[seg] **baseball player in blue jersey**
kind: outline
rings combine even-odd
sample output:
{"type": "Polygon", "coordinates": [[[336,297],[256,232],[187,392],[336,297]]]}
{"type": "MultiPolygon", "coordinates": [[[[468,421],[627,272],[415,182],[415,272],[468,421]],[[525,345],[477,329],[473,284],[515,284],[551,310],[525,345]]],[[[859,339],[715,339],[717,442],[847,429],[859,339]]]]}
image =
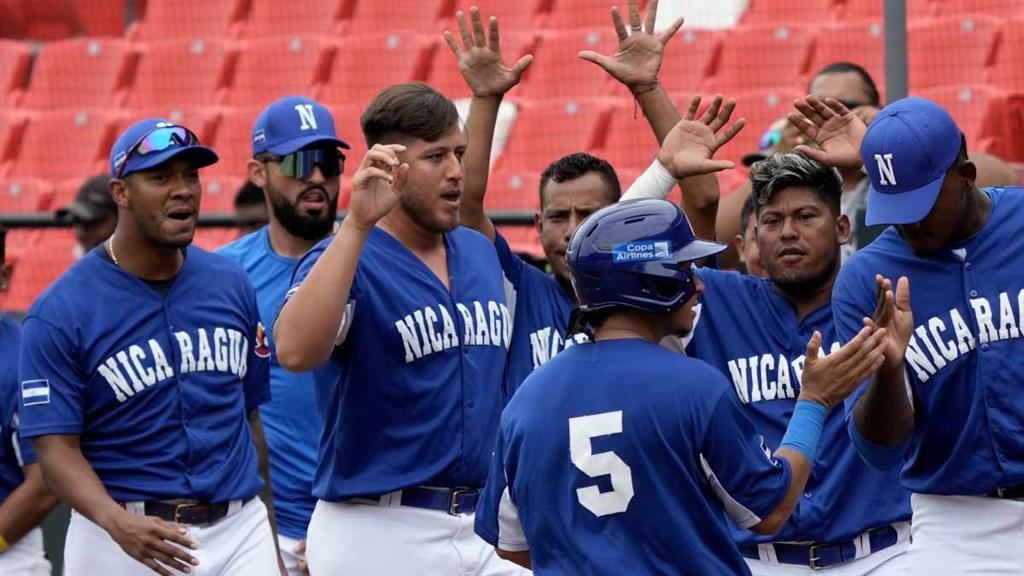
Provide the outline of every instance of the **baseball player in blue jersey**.
{"type": "MultiPolygon", "coordinates": [[[[349,145],[337,137],[332,115],[326,107],[308,98],[289,96],[270,104],[257,119],[252,131],[253,159],[249,163],[249,177],[266,195],[270,224],[216,251],[242,265],[253,284],[261,318],[273,319],[283,301],[299,258],[334,229],[344,158],[338,149],[349,145]]],[[[268,336],[267,345],[270,350],[270,382],[273,399],[259,407],[269,451],[279,545],[286,567],[293,576],[305,570],[304,552],[307,529],[316,501],[311,492],[317,457],[317,444],[323,425],[317,408],[313,372],[293,373],[282,368],[276,357],[273,339],[268,336]]]]}
{"type": "Polygon", "coordinates": [[[822,336],[816,332],[807,343],[803,388],[781,447],[773,453],[745,414],[726,377],[705,363],[676,354],[658,345],[664,337],[688,333],[694,321],[694,306],[703,287],[690,263],[722,251],[726,246],[696,238],[682,210],[665,200],[636,200],[607,207],[588,218],[572,237],[567,257],[584,324],[592,331],[594,342],[573,346],[529,376],[502,414],[498,443],[475,529],[504,555],[541,574],[724,574],[750,573],[726,530],[723,511],[742,526],[767,535],[783,527],[807,481],[827,412],[882,361],[879,343],[885,333],[865,327],[854,342],[822,359],[817,356],[822,336]]]}
{"type": "MultiPolygon", "coordinates": [[[[56,504],[57,500],[46,487],[30,443],[19,435],[19,414],[18,353],[20,341],[20,327],[13,318],[0,313],[0,575],[50,576],[51,565],[44,555],[42,531],[37,525],[56,504]]],[[[5,230],[0,225],[0,293],[6,291],[11,274],[11,265],[5,262],[5,230]]]]}
{"type": "MultiPolygon", "coordinates": [[[[585,153],[574,153],[553,162],[542,174],[540,184],[541,211],[535,216],[535,225],[553,274],[545,274],[518,257],[484,212],[491,146],[498,109],[505,93],[516,85],[533,56],[525,56],[509,69],[501,58],[498,21],[491,17],[487,35],[478,8],[471,7],[471,27],[462,13],[457,13],[462,46],[449,31],[444,35],[454,54],[465,79],[474,94],[467,123],[466,186],[461,212],[464,224],[484,234],[495,243],[504,276],[511,289],[509,307],[514,317],[506,384],[511,394],[528,374],[562,350],[586,339],[583,334],[568,335],[569,316],[575,304],[564,254],[571,235],[586,216],[620,199],[620,184],[614,169],[605,161],[585,153]]],[[[621,20],[623,50],[616,57],[592,56],[614,77],[635,92],[659,142],[666,143],[659,157],[652,164],[651,172],[674,185],[681,178],[686,200],[698,198],[710,184],[718,194],[715,176],[696,176],[675,160],[677,153],[693,146],[705,159],[742,129],[742,119],[725,130],[717,142],[714,134],[728,122],[734,105],[717,97],[699,122],[690,122],[667,137],[680,119],[670,99],[657,83],[657,74],[664,48],[683,21],[679,20],[669,30],[656,37],[652,31],[657,8],[656,0],[649,5],[647,32],[637,31],[627,39],[621,20]]],[[[701,102],[698,96],[691,104],[686,120],[692,121],[701,102]]],[[[710,161],[720,169],[731,167],[728,162],[710,161]]],[[[689,204],[687,210],[701,210],[689,204]]],[[[709,216],[713,224],[713,206],[709,216]]],[[[635,0],[630,5],[636,11],[635,0]]]]}
{"type": "Polygon", "coordinates": [[[1016,364],[1024,351],[1021,338],[1024,273],[1019,263],[1024,190],[1015,187],[978,189],[975,167],[968,157],[966,140],[949,113],[933,102],[920,98],[903,98],[882,109],[868,129],[838,102],[809,99],[798,103],[803,116],[794,118],[822,149],[816,154],[837,165],[864,166],[870,178],[866,223],[891,225],[871,244],[856,253],[839,274],[832,299],[839,339],[848,338],[853,327],[866,319],[888,330],[885,365],[848,402],[848,430],[862,456],[878,468],[900,467],[901,481],[912,493],[913,523],[909,560],[912,574],[1020,574],[1024,567],[1024,536],[1020,531],[1024,491],[1024,407],[1019,392],[1021,376],[1016,364]]]}
{"type": "Polygon", "coordinates": [[[203,574],[279,574],[279,561],[266,507],[260,499],[260,464],[266,456],[257,406],[269,399],[267,349],[251,284],[238,264],[189,245],[196,227],[201,190],[198,169],[216,162],[217,156],[185,127],[152,117],[131,124],[115,143],[110,156],[111,192],[121,212],[113,237],[86,255],[37,298],[24,320],[19,370],[22,436],[32,439],[47,485],[75,509],[68,531],[64,557],[67,573],[126,575],[199,571],[203,574]]]}
{"type": "Polygon", "coordinates": [[[317,376],[318,400],[325,420],[312,492],[319,499],[309,525],[307,555],[312,574],[514,574],[521,569],[501,559],[472,532],[473,514],[493,447],[502,401],[502,377],[512,329],[498,259],[492,243],[475,231],[458,226],[465,142],[454,103],[424,84],[400,84],[383,90],[368,106],[360,122],[370,149],[354,175],[351,206],[336,235],[313,248],[299,263],[292,288],[274,326],[279,362],[289,370],[309,370],[325,365],[336,372],[332,378],[317,376]]]}

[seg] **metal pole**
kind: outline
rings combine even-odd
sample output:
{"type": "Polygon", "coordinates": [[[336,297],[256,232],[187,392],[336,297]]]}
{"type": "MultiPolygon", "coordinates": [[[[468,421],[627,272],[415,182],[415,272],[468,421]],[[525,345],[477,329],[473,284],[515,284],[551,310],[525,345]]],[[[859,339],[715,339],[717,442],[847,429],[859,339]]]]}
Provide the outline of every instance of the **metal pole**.
{"type": "Polygon", "coordinates": [[[883,3],[884,13],[884,49],[886,92],[886,101],[890,102],[908,96],[908,69],[906,4],[905,0],[875,0],[883,3]]]}

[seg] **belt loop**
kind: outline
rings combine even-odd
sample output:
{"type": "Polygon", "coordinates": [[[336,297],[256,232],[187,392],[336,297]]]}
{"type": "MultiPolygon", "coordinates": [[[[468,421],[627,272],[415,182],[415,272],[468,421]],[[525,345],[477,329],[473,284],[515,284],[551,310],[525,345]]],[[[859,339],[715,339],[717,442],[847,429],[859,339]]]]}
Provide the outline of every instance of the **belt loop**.
{"type": "Polygon", "coordinates": [[[244,501],[240,500],[231,500],[228,505],[226,516],[230,516],[238,512],[242,507],[244,501]]]}
{"type": "Polygon", "coordinates": [[[779,563],[774,545],[770,543],[764,543],[762,544],[758,544],[758,551],[761,561],[774,565],[778,565],[779,563]]]}
{"type": "Polygon", "coordinates": [[[139,501],[134,501],[132,502],[125,502],[124,506],[127,512],[137,516],[145,516],[145,502],[139,501]]]}
{"type": "Polygon", "coordinates": [[[871,530],[862,533],[854,539],[855,551],[855,559],[860,559],[872,553],[871,543],[870,538],[871,530]]]}
{"type": "Polygon", "coordinates": [[[397,507],[401,506],[402,498],[402,491],[398,490],[384,495],[382,498],[382,504],[391,507],[397,507]],[[386,501],[384,500],[386,497],[386,501]]]}

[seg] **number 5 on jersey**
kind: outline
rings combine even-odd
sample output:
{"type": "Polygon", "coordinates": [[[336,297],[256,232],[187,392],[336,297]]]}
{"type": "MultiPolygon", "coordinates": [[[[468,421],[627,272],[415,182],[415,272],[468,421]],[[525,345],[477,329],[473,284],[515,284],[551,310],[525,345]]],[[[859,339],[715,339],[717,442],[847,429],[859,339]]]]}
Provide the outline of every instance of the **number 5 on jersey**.
{"type": "Polygon", "coordinates": [[[632,476],[630,467],[613,452],[593,453],[591,441],[596,437],[622,433],[622,411],[615,411],[569,419],[569,442],[571,461],[580,470],[592,478],[610,475],[612,490],[602,493],[597,486],[593,485],[577,489],[577,497],[582,506],[599,517],[626,511],[634,495],[632,476]]]}

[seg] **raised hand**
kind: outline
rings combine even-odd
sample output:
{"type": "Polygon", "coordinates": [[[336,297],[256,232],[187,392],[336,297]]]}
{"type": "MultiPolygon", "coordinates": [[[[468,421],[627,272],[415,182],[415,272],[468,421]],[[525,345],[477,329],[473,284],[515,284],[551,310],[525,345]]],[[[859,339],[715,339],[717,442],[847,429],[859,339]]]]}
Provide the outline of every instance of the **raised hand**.
{"type": "Polygon", "coordinates": [[[501,56],[499,30],[497,18],[492,16],[489,20],[489,38],[485,33],[479,9],[474,5],[470,10],[472,25],[472,31],[467,25],[464,12],[459,11],[456,15],[463,46],[459,45],[450,31],[444,30],[444,37],[456,57],[460,71],[475,97],[501,97],[519,82],[523,73],[532,61],[533,55],[522,56],[510,69],[501,56]]]}
{"type": "Polygon", "coordinates": [[[169,568],[179,573],[189,573],[198,562],[187,550],[196,548],[196,543],[187,537],[183,528],[152,516],[137,516],[127,512],[119,515],[109,532],[111,536],[126,553],[158,574],[165,576],[173,576],[169,568]]]}
{"type": "Polygon", "coordinates": [[[665,31],[657,36],[654,32],[658,4],[658,0],[652,0],[648,3],[646,18],[642,25],[637,0],[629,0],[630,26],[628,33],[617,6],[613,6],[611,10],[612,20],[619,40],[617,52],[609,57],[592,51],[581,51],[578,56],[584,60],[595,63],[628,88],[635,94],[646,92],[657,85],[659,72],[665,48],[667,44],[683,24],[683,19],[679,18],[665,31]]]}
{"type": "Polygon", "coordinates": [[[801,145],[795,146],[795,151],[824,164],[840,168],[859,168],[862,164],[860,153],[860,146],[867,128],[863,120],[839,101],[828,97],[825,101],[810,95],[805,98],[795,100],[794,105],[799,113],[790,113],[787,118],[806,136],[816,143],[818,148],[801,145]]]}
{"type": "Polygon", "coordinates": [[[396,154],[406,151],[406,147],[398,144],[376,144],[367,152],[352,179],[353,189],[347,219],[351,218],[352,222],[364,230],[369,230],[398,203],[398,192],[404,187],[409,165],[401,162],[396,154]]]}
{"type": "Polygon", "coordinates": [[[723,96],[716,95],[711,104],[699,120],[694,120],[702,99],[700,95],[695,95],[691,100],[686,116],[676,124],[666,137],[657,158],[677,180],[697,175],[707,174],[735,167],[733,162],[725,160],[714,160],[713,156],[718,149],[732,139],[742,129],[746,122],[745,118],[740,118],[723,131],[719,132],[730,119],[735,107],[735,100],[731,98],[723,104],[723,96]]]}
{"type": "Polygon", "coordinates": [[[822,340],[820,332],[815,331],[807,345],[804,369],[801,376],[801,389],[800,398],[816,401],[830,408],[845,400],[863,381],[880,368],[885,359],[883,343],[887,336],[885,327],[874,330],[869,326],[865,326],[856,336],[838,350],[823,358],[818,357],[822,340]]]}
{"type": "Polygon", "coordinates": [[[872,319],[864,318],[865,325],[878,329],[885,329],[887,336],[882,342],[886,368],[899,369],[904,361],[906,350],[913,333],[913,314],[910,304],[910,291],[909,280],[905,277],[900,277],[894,294],[891,280],[880,275],[876,275],[877,304],[872,319]]]}

